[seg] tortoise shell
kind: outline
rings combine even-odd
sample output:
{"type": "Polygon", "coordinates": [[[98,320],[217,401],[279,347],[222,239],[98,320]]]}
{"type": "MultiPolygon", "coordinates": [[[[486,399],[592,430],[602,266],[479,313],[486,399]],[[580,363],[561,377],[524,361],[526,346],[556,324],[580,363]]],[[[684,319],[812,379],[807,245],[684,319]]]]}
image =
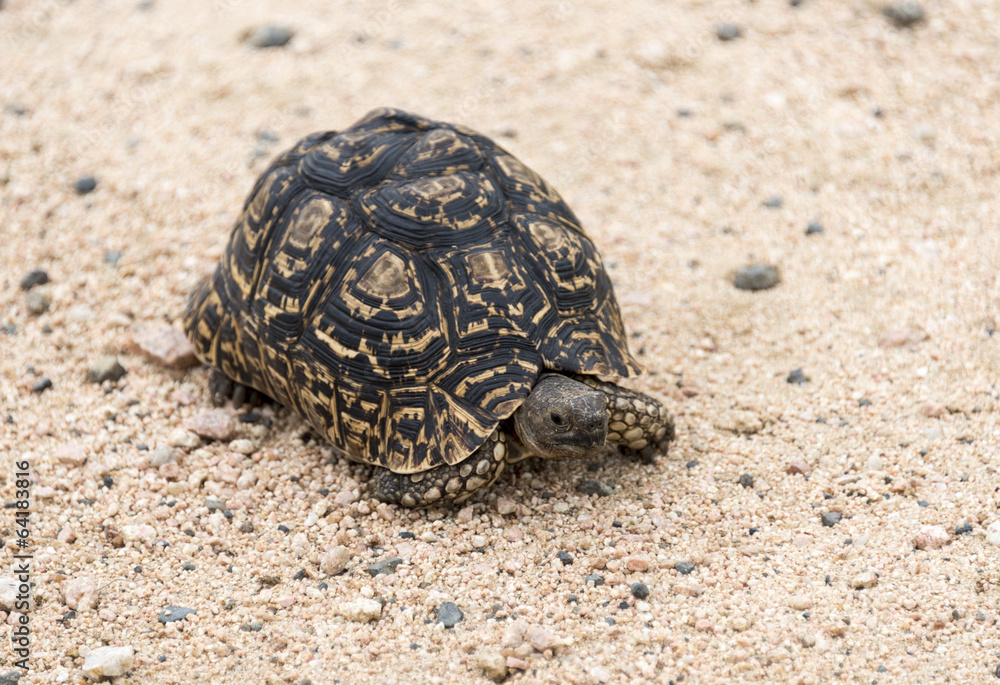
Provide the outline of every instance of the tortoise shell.
{"type": "Polygon", "coordinates": [[[199,356],[233,380],[259,390],[297,412],[351,458],[404,474],[463,461],[522,403],[544,370],[629,378],[641,370],[630,354],[613,288],[596,249],[558,193],[537,174],[485,136],[465,128],[390,109],[378,109],[345,131],[313,134],[279,157],[261,176],[247,200],[216,271],[189,297],[184,326],[199,356]]]}

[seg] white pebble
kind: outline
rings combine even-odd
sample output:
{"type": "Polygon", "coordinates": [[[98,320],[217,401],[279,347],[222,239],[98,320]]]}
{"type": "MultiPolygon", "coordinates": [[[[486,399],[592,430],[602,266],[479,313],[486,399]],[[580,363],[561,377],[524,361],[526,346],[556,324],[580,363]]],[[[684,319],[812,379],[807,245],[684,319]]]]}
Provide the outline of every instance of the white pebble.
{"type": "Polygon", "coordinates": [[[121,676],[131,669],[134,661],[134,651],[131,646],[123,647],[101,647],[94,650],[87,656],[82,668],[85,674],[91,678],[96,679],[121,676]]]}

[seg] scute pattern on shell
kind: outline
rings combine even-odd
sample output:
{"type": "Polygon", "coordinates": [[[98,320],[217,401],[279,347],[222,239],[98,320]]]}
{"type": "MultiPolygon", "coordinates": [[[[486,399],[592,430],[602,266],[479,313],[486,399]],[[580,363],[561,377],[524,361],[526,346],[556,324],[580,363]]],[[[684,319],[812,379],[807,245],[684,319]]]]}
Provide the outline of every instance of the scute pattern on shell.
{"type": "Polygon", "coordinates": [[[463,461],[522,403],[543,369],[627,377],[640,371],[628,351],[619,310],[598,253],[558,194],[538,175],[486,137],[459,126],[428,120],[395,109],[376,110],[345,131],[313,134],[279,157],[258,180],[246,203],[216,272],[190,296],[184,325],[200,356],[232,379],[259,390],[298,412],[350,457],[404,474],[463,461]]]}

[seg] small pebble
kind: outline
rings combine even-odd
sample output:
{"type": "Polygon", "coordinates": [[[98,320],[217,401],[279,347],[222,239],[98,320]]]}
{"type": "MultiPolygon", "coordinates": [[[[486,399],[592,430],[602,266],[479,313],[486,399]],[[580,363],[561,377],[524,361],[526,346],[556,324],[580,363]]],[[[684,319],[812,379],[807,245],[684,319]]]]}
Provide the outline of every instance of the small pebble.
{"type": "Polygon", "coordinates": [[[820,234],[824,232],[823,226],[818,222],[814,221],[809,223],[806,229],[806,235],[815,235],[820,234]]]}
{"type": "Polygon", "coordinates": [[[924,550],[935,550],[945,545],[949,540],[949,536],[946,530],[941,526],[925,526],[918,532],[914,538],[914,545],[917,549],[924,550]]]}
{"type": "Polygon", "coordinates": [[[687,575],[691,573],[695,568],[695,564],[688,562],[676,562],[674,565],[674,569],[678,571],[682,575],[687,575]]]}
{"type": "Polygon", "coordinates": [[[131,646],[117,647],[106,646],[95,649],[86,657],[82,667],[83,672],[93,680],[104,678],[113,678],[123,676],[132,668],[134,661],[134,650],[131,646]]]}
{"type": "Polygon", "coordinates": [[[779,284],[780,280],[780,275],[778,271],[774,266],[767,264],[757,264],[741,268],[736,272],[733,278],[733,283],[736,288],[741,290],[754,291],[764,290],[772,288],[779,284]]]}
{"type": "Polygon", "coordinates": [[[108,264],[112,266],[116,266],[121,259],[124,254],[119,250],[106,250],[104,253],[104,261],[108,264]]]}
{"type": "Polygon", "coordinates": [[[786,379],[786,383],[800,385],[809,383],[810,379],[805,375],[803,369],[800,367],[792,370],[788,375],[786,379]]]}
{"type": "Polygon", "coordinates": [[[180,449],[168,446],[162,446],[156,448],[149,452],[148,458],[150,465],[157,468],[165,464],[178,462],[183,453],[180,449]]]}
{"type": "Polygon", "coordinates": [[[378,574],[390,575],[396,572],[398,566],[404,560],[400,557],[396,556],[381,560],[371,565],[367,568],[367,572],[373,577],[380,575],[378,574]]]}
{"type": "Polygon", "coordinates": [[[183,620],[189,615],[193,615],[197,613],[194,609],[184,607],[172,606],[167,606],[159,615],[156,620],[165,625],[165,624],[183,620]]]}
{"type": "Polygon", "coordinates": [[[36,290],[29,290],[25,296],[25,302],[28,312],[34,316],[39,316],[48,311],[50,304],[49,300],[40,292],[36,290]]]}
{"type": "Polygon", "coordinates": [[[438,613],[437,622],[442,623],[447,628],[452,628],[464,618],[464,614],[454,602],[446,602],[439,606],[438,613]]]}
{"type": "Polygon", "coordinates": [[[201,444],[201,439],[194,432],[180,428],[172,430],[168,437],[168,442],[170,446],[179,448],[192,449],[199,447],[201,444]]]}
{"type": "Polygon", "coordinates": [[[734,40],[742,35],[742,28],[736,25],[729,23],[720,23],[715,26],[715,32],[718,39],[722,41],[730,41],[734,40]]]}
{"type": "Polygon", "coordinates": [[[630,556],[625,558],[625,565],[628,570],[634,572],[644,572],[648,570],[650,565],[648,559],[642,556],[630,556]]]}
{"type": "Polygon", "coordinates": [[[366,622],[375,621],[380,618],[382,610],[382,605],[378,600],[367,598],[361,598],[335,606],[335,614],[342,616],[348,620],[356,622],[366,622]]]}
{"type": "Polygon", "coordinates": [[[973,528],[970,522],[964,522],[956,526],[955,531],[955,535],[960,535],[967,534],[972,532],[973,528]]]}
{"type": "Polygon", "coordinates": [[[133,340],[135,345],[146,358],[153,362],[167,367],[181,370],[195,366],[198,362],[192,345],[183,332],[171,325],[165,324],[141,327],[134,333],[133,340]]]}
{"type": "Polygon", "coordinates": [[[51,379],[46,376],[43,376],[34,383],[32,387],[32,391],[37,394],[39,394],[53,387],[51,379]]]}
{"type": "Polygon", "coordinates": [[[182,569],[186,571],[193,571],[197,568],[195,564],[191,562],[184,562],[182,565],[182,569]]]}
{"type": "Polygon", "coordinates": [[[62,586],[63,599],[66,606],[73,610],[80,612],[92,610],[97,607],[99,600],[99,589],[95,577],[91,575],[83,575],[65,580],[62,586]]]}
{"type": "Polygon", "coordinates": [[[599,497],[607,496],[612,494],[613,490],[612,486],[597,480],[582,480],[577,487],[577,491],[586,495],[593,495],[599,497]]]}
{"type": "Polygon", "coordinates": [[[821,516],[822,525],[826,527],[832,527],[838,524],[842,519],[842,513],[838,512],[825,512],[821,516]]]}
{"type": "Polygon", "coordinates": [[[560,551],[557,556],[560,562],[565,566],[572,565],[574,560],[572,555],[564,551],[560,551]]]}
{"type": "Polygon", "coordinates": [[[231,413],[224,409],[214,409],[184,420],[184,428],[203,438],[212,440],[227,441],[231,438],[235,428],[231,413]]]}
{"type": "Polygon", "coordinates": [[[350,551],[345,546],[336,546],[325,553],[320,562],[320,568],[323,573],[331,576],[340,574],[345,570],[351,559],[350,551]]]}
{"type": "Polygon", "coordinates": [[[85,175],[76,179],[73,186],[76,193],[82,195],[87,194],[95,190],[97,186],[97,179],[91,175],[85,175]]]}
{"type": "Polygon", "coordinates": [[[517,504],[509,498],[501,496],[497,498],[496,506],[499,514],[503,515],[507,515],[515,513],[517,509],[517,504]]]}
{"type": "Polygon", "coordinates": [[[106,381],[116,382],[126,375],[127,371],[121,365],[117,357],[113,355],[105,355],[91,368],[88,374],[88,381],[95,383],[102,383],[106,381]]]}
{"type": "Polygon", "coordinates": [[[910,0],[904,0],[887,5],[882,8],[882,14],[891,20],[897,27],[904,28],[908,28],[920,23],[925,20],[925,14],[921,5],[917,2],[910,0]]]}
{"type": "Polygon", "coordinates": [[[30,290],[36,286],[45,284],[49,282],[49,278],[47,272],[43,270],[37,269],[29,272],[20,280],[20,289],[26,291],[30,290]]]}
{"type": "Polygon", "coordinates": [[[507,662],[504,656],[496,649],[480,649],[476,655],[476,662],[483,671],[486,676],[495,682],[499,683],[505,680],[508,675],[508,671],[507,662]]]}
{"type": "Polygon", "coordinates": [[[783,198],[780,196],[773,196],[763,201],[763,206],[769,208],[781,208],[783,204],[783,198]]]}
{"type": "Polygon", "coordinates": [[[808,463],[800,459],[792,462],[787,469],[789,474],[798,475],[806,475],[810,473],[811,469],[808,463]]]}
{"type": "Polygon", "coordinates": [[[252,441],[245,439],[235,439],[229,445],[229,449],[239,454],[246,455],[252,455],[256,450],[256,448],[252,441]]]}
{"type": "Polygon", "coordinates": [[[870,588],[876,585],[878,581],[878,577],[873,571],[866,571],[855,577],[852,581],[852,586],[856,589],[865,589],[870,588]]]}
{"type": "Polygon", "coordinates": [[[646,584],[642,582],[636,582],[631,584],[630,588],[632,596],[640,600],[644,600],[648,598],[650,594],[649,590],[646,584]]]}
{"type": "Polygon", "coordinates": [[[594,587],[604,585],[604,578],[598,574],[593,573],[585,577],[585,585],[589,583],[593,583],[594,587]]]}
{"type": "Polygon", "coordinates": [[[738,480],[738,484],[745,488],[753,488],[754,484],[754,480],[752,475],[748,474],[742,474],[738,480]]]}
{"type": "Polygon", "coordinates": [[[248,34],[244,41],[253,47],[261,49],[281,47],[287,44],[294,35],[294,31],[290,27],[271,24],[258,27],[248,34]]]}

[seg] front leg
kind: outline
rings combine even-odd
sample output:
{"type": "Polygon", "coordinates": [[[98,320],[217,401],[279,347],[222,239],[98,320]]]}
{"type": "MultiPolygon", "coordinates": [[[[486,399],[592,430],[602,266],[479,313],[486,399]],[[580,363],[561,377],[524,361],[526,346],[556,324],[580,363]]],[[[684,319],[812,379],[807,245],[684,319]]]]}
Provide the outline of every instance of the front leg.
{"type": "Polygon", "coordinates": [[[644,462],[649,462],[657,454],[667,454],[669,442],[674,438],[674,422],[669,412],[658,399],[611,383],[601,381],[594,376],[577,376],[575,379],[604,393],[608,399],[608,431],[607,440],[620,446],[624,452],[640,455],[644,462]]]}
{"type": "Polygon", "coordinates": [[[407,507],[423,507],[441,504],[462,503],[477,491],[495,482],[506,465],[510,452],[506,434],[498,429],[472,454],[462,462],[452,465],[444,465],[425,471],[409,474],[401,474],[379,467],[375,476],[375,497],[384,502],[397,503],[407,507]]]}

